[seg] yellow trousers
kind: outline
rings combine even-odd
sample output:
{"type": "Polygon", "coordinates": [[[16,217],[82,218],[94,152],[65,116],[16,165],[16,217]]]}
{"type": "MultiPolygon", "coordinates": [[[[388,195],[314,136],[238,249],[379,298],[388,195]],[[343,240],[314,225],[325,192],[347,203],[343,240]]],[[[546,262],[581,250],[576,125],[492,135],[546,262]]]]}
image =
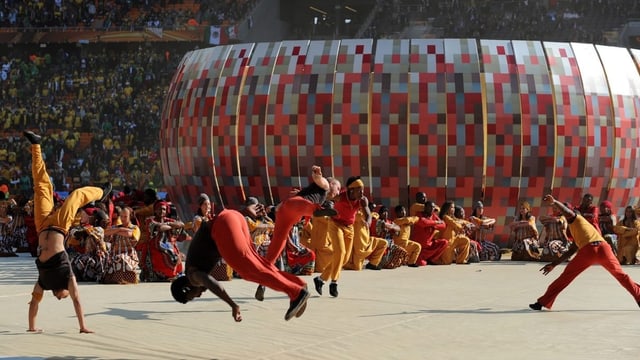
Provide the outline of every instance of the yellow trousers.
{"type": "Polygon", "coordinates": [[[32,156],[32,170],[34,193],[34,218],[36,229],[38,233],[48,228],[53,228],[65,234],[67,233],[73,222],[79,209],[92,201],[96,201],[101,199],[103,194],[103,189],[96,187],[84,187],[74,190],[65,200],[60,208],[56,210],[54,208],[53,187],[42,156],[41,148],[39,144],[34,144],[31,146],[32,156]]]}
{"type": "Polygon", "coordinates": [[[333,255],[333,249],[328,237],[328,229],[329,217],[313,217],[310,223],[306,225],[310,227],[310,235],[307,247],[312,250],[313,250],[316,256],[315,265],[315,272],[319,272],[322,273],[327,266],[331,263],[333,255]]]}
{"type": "Polygon", "coordinates": [[[373,265],[378,266],[384,254],[388,244],[386,240],[378,237],[369,237],[368,242],[365,244],[358,241],[358,239],[354,239],[354,243],[352,255],[350,260],[343,268],[350,270],[362,270],[365,259],[369,259],[369,263],[373,265]]]}
{"type": "Polygon", "coordinates": [[[454,257],[457,264],[464,264],[469,255],[470,247],[470,240],[465,236],[457,236],[449,240],[449,244],[446,250],[436,262],[438,264],[445,265],[449,265],[454,261],[454,257]]]}
{"type": "Polygon", "coordinates": [[[400,240],[394,239],[394,244],[402,248],[407,251],[407,264],[415,264],[420,254],[422,246],[418,243],[414,241],[410,240],[400,240]]]}
{"type": "Polygon", "coordinates": [[[342,268],[349,259],[353,245],[353,238],[354,236],[353,225],[346,226],[339,224],[332,220],[329,220],[328,229],[328,237],[333,249],[333,253],[330,264],[327,265],[319,277],[324,281],[330,280],[335,281],[339,279],[342,268]]]}

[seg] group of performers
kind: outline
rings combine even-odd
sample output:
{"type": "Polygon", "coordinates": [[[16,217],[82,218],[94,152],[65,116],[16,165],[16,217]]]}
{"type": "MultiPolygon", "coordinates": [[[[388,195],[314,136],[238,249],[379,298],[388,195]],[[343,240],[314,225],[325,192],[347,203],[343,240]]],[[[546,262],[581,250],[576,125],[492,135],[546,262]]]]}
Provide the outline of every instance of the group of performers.
{"type": "MultiPolygon", "coordinates": [[[[305,313],[310,293],[303,279],[276,266],[276,261],[282,256],[292,230],[303,219],[312,219],[305,224],[309,238],[303,241],[316,253],[316,271],[321,273],[313,279],[315,291],[321,295],[328,281],[330,296],[338,297],[338,281],[343,268],[380,270],[385,254],[401,254],[400,261],[392,256],[385,261],[416,267],[428,264],[465,264],[471,261],[472,247],[478,257],[483,247],[491,248],[486,239],[470,234],[486,234],[495,221],[483,215],[481,203],[475,203],[471,222],[452,202],[447,202],[437,211],[434,203],[425,199],[416,202],[409,212],[402,206],[395,207],[396,218],[392,222],[388,217],[388,209],[378,209],[378,217],[374,223],[369,201],[364,194],[364,183],[360,177],[349,177],[345,191],[341,191],[341,183],[335,178],[325,178],[320,167],[312,166],[312,183],[276,206],[269,247],[263,257],[259,255],[245,213],[227,208],[212,217],[207,195],[200,196],[199,203],[203,209],[199,220],[191,225],[195,231],[191,239],[183,269],[179,254],[174,236],[186,236],[185,223],[166,216],[172,210],[167,202],[157,200],[148,202],[154,213],[145,219],[150,238],[160,237],[147,245],[161,247],[162,258],[142,258],[140,262],[169,261],[175,265],[173,272],[159,275],[172,282],[170,288],[175,300],[184,304],[199,296],[208,289],[230,305],[234,321],[242,321],[240,308],[213,275],[213,268],[223,260],[240,278],[259,284],[255,297],[261,301],[265,286],[289,296],[289,306],[284,317],[286,321],[305,313]]],[[[33,213],[38,239],[38,252],[36,262],[39,274],[29,307],[29,332],[37,332],[36,315],[45,290],[50,290],[58,300],[71,296],[81,333],[91,333],[85,324],[76,278],[96,276],[90,263],[77,256],[72,263],[65,248],[65,240],[71,232],[78,216],[85,223],[90,211],[94,214],[92,227],[83,226],[72,233],[73,239],[100,238],[98,227],[110,236],[121,239],[125,245],[113,241],[111,247],[124,247],[118,254],[132,256],[131,243],[125,238],[136,237],[130,208],[121,208],[118,227],[106,225],[108,207],[99,205],[107,203],[112,189],[110,183],[101,188],[88,186],[74,190],[59,207],[55,206],[53,187],[42,158],[39,135],[26,130],[24,134],[31,144],[34,192],[33,213]]],[[[551,308],[556,297],[574,278],[592,264],[602,264],[630,293],[640,306],[640,287],[624,273],[618,260],[600,232],[580,213],[547,194],[543,201],[566,219],[571,236],[570,248],[540,270],[546,275],[556,266],[576,254],[559,278],[550,285],[546,293],[529,306],[533,309],[551,308]]],[[[127,257],[112,260],[116,269],[127,269],[127,257]]],[[[119,277],[107,271],[102,276],[124,281],[135,273],[119,277]]],[[[499,260],[499,251],[493,248],[484,255],[499,260]]],[[[94,243],[94,252],[106,251],[102,243],[94,243]]]]}

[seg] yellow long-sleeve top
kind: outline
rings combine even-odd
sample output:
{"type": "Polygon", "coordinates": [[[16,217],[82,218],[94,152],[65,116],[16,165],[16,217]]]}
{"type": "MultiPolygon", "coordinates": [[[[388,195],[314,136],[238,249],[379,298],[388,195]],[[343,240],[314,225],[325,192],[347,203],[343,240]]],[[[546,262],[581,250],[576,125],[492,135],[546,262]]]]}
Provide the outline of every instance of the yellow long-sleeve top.
{"type": "Polygon", "coordinates": [[[640,226],[640,220],[634,220],[632,226],[627,226],[623,225],[622,221],[618,222],[614,227],[613,230],[615,234],[623,238],[629,238],[633,239],[638,237],[640,226]]]}
{"type": "Polygon", "coordinates": [[[440,237],[445,239],[450,240],[454,238],[459,234],[463,234],[464,232],[463,225],[455,219],[448,215],[444,215],[443,220],[446,226],[446,228],[441,232],[440,237]]]}
{"type": "Polygon", "coordinates": [[[418,222],[420,218],[415,216],[407,216],[409,217],[397,218],[393,222],[400,227],[399,232],[393,237],[393,241],[395,245],[402,246],[406,246],[410,238],[411,230],[411,226],[417,222],[418,222]]]}

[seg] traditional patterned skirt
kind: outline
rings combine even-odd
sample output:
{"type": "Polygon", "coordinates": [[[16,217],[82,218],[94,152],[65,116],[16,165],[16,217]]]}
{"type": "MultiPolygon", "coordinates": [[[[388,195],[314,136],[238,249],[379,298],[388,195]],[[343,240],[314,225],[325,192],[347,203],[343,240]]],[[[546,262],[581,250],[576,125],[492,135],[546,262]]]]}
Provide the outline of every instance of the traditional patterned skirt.
{"type": "Polygon", "coordinates": [[[406,250],[392,243],[390,243],[379,265],[381,268],[388,269],[393,269],[399,267],[407,263],[408,254],[406,250]]]}
{"type": "Polygon", "coordinates": [[[482,248],[479,254],[480,261],[499,261],[501,258],[501,254],[500,247],[496,244],[486,240],[482,240],[484,241],[480,241],[482,248]]]}

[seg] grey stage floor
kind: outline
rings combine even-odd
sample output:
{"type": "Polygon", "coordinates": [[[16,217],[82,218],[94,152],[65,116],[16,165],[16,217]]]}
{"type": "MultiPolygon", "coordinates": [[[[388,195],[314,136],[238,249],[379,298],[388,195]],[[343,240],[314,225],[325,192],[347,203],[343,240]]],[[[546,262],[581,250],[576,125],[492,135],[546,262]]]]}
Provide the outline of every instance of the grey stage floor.
{"type": "MultiPolygon", "coordinates": [[[[434,266],[377,271],[344,272],[339,284],[340,297],[312,295],[305,315],[287,322],[283,318],[289,300],[282,294],[269,290],[263,303],[252,298],[256,285],[238,279],[225,283],[228,292],[241,304],[244,321],[235,323],[226,304],[209,293],[186,305],[173,302],[167,283],[149,283],[125,286],[81,283],[80,290],[88,325],[96,334],[79,334],[71,300],[58,301],[48,292],[41,304],[38,325],[46,331],[41,334],[26,334],[29,295],[36,277],[35,266],[31,257],[0,258],[0,359],[392,359],[638,359],[640,355],[640,310],[628,293],[601,267],[590,268],[561,294],[552,311],[533,312],[527,307],[564,268],[559,267],[546,277],[539,272],[541,264],[504,261],[468,265],[434,266]]],[[[640,281],[640,266],[628,266],[624,269],[640,281]]]]}

